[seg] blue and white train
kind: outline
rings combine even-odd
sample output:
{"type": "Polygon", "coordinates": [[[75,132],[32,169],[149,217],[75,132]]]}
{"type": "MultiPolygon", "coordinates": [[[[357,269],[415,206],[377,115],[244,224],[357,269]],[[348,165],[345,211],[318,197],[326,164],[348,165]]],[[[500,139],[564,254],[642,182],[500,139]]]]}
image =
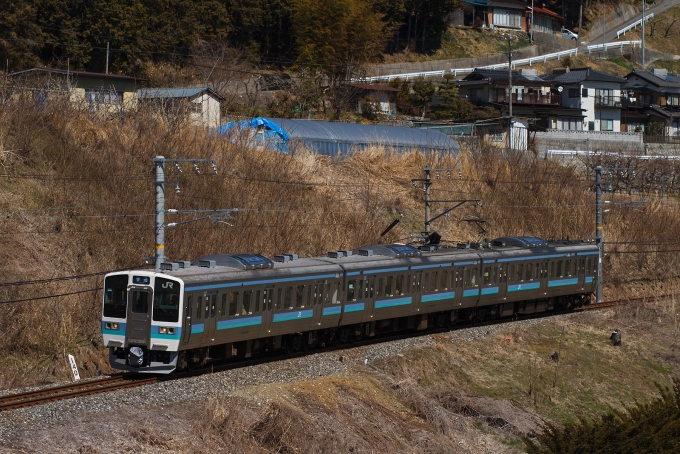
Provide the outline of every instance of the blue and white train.
{"type": "Polygon", "coordinates": [[[388,331],[446,326],[459,320],[483,320],[551,310],[565,310],[589,303],[598,282],[598,249],[594,244],[579,242],[548,242],[535,237],[503,237],[484,244],[462,244],[457,248],[414,247],[402,244],[379,244],[348,251],[330,252],[327,257],[299,258],[295,255],[276,256],[274,261],[257,254],[220,254],[203,257],[193,262],[162,263],[161,271],[124,271],[107,274],[104,281],[102,328],[104,344],[108,349],[112,368],[138,372],[165,373],[236,355],[246,358],[256,352],[284,349],[291,353],[324,344],[343,343],[388,331]]]}

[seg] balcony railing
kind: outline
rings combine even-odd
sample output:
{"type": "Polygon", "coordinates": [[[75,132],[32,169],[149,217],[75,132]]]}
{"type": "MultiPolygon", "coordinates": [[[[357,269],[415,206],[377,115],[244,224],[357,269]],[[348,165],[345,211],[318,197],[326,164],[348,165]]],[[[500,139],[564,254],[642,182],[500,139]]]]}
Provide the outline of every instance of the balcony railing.
{"type": "Polygon", "coordinates": [[[621,96],[597,96],[595,99],[595,105],[602,107],[621,107],[621,96]]]}
{"type": "MultiPolygon", "coordinates": [[[[546,95],[538,93],[529,93],[531,94],[524,93],[520,95],[516,93],[513,93],[512,98],[513,103],[535,104],[544,105],[559,105],[561,101],[561,97],[552,94],[546,95]]],[[[489,102],[496,103],[508,103],[508,96],[504,93],[500,93],[489,97],[489,102]]]]}

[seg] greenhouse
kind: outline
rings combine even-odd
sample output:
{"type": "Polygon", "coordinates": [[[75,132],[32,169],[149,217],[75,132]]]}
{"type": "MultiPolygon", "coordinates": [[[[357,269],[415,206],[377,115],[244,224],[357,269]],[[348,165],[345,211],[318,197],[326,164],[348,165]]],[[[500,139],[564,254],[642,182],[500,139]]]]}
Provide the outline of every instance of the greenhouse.
{"type": "Polygon", "coordinates": [[[355,124],[336,122],[257,117],[251,120],[224,124],[216,130],[217,134],[224,135],[235,141],[244,141],[249,146],[276,150],[282,153],[293,154],[306,147],[316,153],[333,157],[347,155],[353,151],[375,146],[381,146],[400,152],[417,151],[458,154],[459,144],[447,135],[437,131],[417,128],[355,124]]]}

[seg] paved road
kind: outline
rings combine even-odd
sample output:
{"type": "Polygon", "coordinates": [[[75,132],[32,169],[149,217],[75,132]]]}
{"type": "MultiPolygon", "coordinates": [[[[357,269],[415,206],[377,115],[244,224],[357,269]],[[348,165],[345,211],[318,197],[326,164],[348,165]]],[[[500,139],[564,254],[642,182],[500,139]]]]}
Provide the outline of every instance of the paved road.
{"type": "MultiPolygon", "coordinates": [[[[669,9],[680,4],[680,0],[661,0],[652,6],[648,6],[645,14],[648,15],[654,13],[655,17],[669,9]]],[[[608,43],[617,41],[616,32],[641,19],[642,15],[641,13],[629,20],[617,26],[605,31],[604,41],[608,43]]],[[[587,52],[587,45],[596,45],[604,43],[601,33],[600,35],[595,37],[589,42],[578,47],[578,52],[587,52]]],[[[625,36],[621,36],[620,41],[626,40],[625,36]]]]}

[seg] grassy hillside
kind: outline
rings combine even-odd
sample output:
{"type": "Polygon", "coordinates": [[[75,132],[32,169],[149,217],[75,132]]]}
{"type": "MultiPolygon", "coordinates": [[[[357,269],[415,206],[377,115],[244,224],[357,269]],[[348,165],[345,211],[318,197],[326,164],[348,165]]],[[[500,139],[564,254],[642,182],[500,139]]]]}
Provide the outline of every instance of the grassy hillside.
{"type": "MultiPolygon", "coordinates": [[[[255,150],[178,122],[169,122],[152,111],[131,112],[123,120],[82,109],[56,97],[46,104],[36,104],[28,97],[9,91],[0,104],[0,139],[4,177],[0,179],[0,208],[3,213],[2,248],[7,259],[0,266],[5,285],[0,288],[0,315],[5,322],[0,328],[0,386],[4,388],[68,378],[65,354],[78,352],[86,376],[96,375],[98,369],[107,370],[99,326],[101,273],[109,270],[138,266],[154,252],[153,156],[214,158],[220,174],[214,176],[207,167],[197,176],[188,165],[181,175],[170,167],[167,179],[180,182],[180,195],[168,187],[166,207],[187,210],[242,208],[229,222],[198,221],[167,229],[166,254],[173,260],[189,260],[208,253],[250,251],[270,255],[295,252],[305,256],[325,254],[328,250],[350,249],[378,241],[380,232],[395,218],[403,219],[384,241],[405,241],[423,229],[422,188],[412,188],[411,179],[423,177],[423,166],[461,168],[461,178],[437,179],[431,188],[434,199],[480,198],[483,208],[465,205],[433,225],[448,241],[471,240],[525,233],[550,238],[585,238],[594,236],[594,197],[580,168],[560,166],[525,153],[504,154],[491,147],[465,146],[460,156],[438,156],[415,153],[398,154],[378,147],[337,160],[306,153],[290,156],[255,150]],[[474,220],[488,221],[485,233],[479,230],[474,220]]],[[[635,243],[613,246],[605,261],[606,282],[610,285],[639,281],[648,282],[676,275],[678,256],[666,253],[641,254],[648,249],[664,249],[664,241],[680,237],[680,220],[675,199],[658,200],[653,193],[643,196],[653,200],[638,209],[617,209],[606,215],[606,240],[635,243]]],[[[667,168],[650,168],[651,164],[632,163],[643,172],[673,172],[667,168]]],[[[189,221],[194,215],[166,215],[167,222],[189,221]]],[[[637,199],[624,193],[611,196],[616,202],[637,199]]],[[[446,209],[445,204],[433,207],[433,216],[446,209]]]]}

